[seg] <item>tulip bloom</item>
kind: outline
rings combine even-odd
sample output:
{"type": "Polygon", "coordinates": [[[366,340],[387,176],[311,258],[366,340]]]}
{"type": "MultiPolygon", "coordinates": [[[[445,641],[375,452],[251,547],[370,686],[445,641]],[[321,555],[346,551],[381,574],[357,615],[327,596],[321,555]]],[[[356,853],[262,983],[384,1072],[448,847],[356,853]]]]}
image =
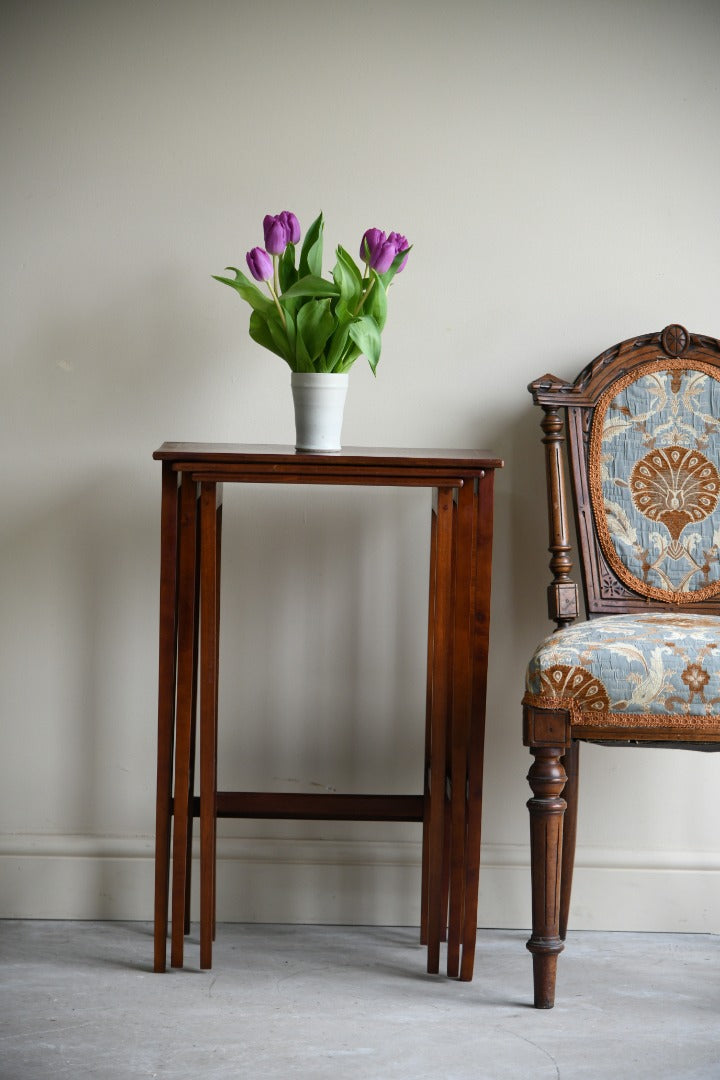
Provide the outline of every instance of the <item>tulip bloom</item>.
{"type": "Polygon", "coordinates": [[[397,250],[394,244],[390,240],[386,240],[377,250],[372,260],[370,265],[378,273],[383,273],[389,270],[395,257],[397,254],[397,250]]]}
{"type": "MultiPolygon", "coordinates": [[[[362,259],[373,269],[378,273],[383,273],[389,270],[397,254],[409,248],[408,240],[401,234],[394,232],[387,235],[381,230],[373,228],[366,231],[361,242],[360,254],[362,259]]],[[[402,270],[407,260],[407,256],[398,269],[402,270]]]]}
{"type": "Polygon", "coordinates": [[[266,215],[263,221],[264,238],[267,251],[273,255],[282,255],[288,243],[297,243],[300,238],[300,226],[297,218],[292,212],[284,211],[276,215],[266,215]]]}
{"type": "Polygon", "coordinates": [[[360,247],[360,256],[362,260],[372,266],[374,258],[381,246],[386,240],[386,235],[382,230],[375,228],[370,228],[364,233],[360,247]]]}
{"type": "Polygon", "coordinates": [[[273,255],[279,255],[283,253],[287,245],[287,227],[281,220],[279,215],[266,215],[263,221],[265,247],[268,252],[273,255]]]}
{"type": "Polygon", "coordinates": [[[278,216],[285,226],[287,231],[288,243],[296,244],[300,241],[301,232],[299,222],[296,216],[292,212],[284,211],[278,216]]]}
{"type": "MultiPolygon", "coordinates": [[[[409,249],[409,244],[406,237],[396,232],[392,232],[388,238],[388,242],[392,242],[395,246],[396,254],[398,254],[409,249]]],[[[397,269],[398,274],[403,270],[407,262],[407,254],[397,269]]]]}
{"type": "Polygon", "coordinates": [[[273,264],[268,252],[258,246],[247,253],[246,258],[248,266],[253,277],[257,281],[267,281],[272,277],[273,271],[273,264]]]}

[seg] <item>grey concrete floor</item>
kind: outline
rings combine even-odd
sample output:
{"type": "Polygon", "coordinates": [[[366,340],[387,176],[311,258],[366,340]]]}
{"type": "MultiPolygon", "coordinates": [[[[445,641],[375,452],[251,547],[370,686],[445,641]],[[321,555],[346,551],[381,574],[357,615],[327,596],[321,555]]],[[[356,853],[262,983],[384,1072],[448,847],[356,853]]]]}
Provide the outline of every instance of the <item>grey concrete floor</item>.
{"type": "Polygon", "coordinates": [[[294,1076],[311,1080],[557,1080],[663,1080],[720,1079],[720,938],[713,936],[573,933],[560,960],[556,1009],[544,1013],[531,1008],[531,960],[523,945],[527,934],[514,931],[480,931],[474,982],[464,984],[424,973],[425,953],[413,928],[220,925],[212,972],[199,972],[196,933],[189,940],[185,970],[152,974],[152,927],[146,923],[0,921],[0,1077],[4,1080],[124,1080],[131,1077],[170,1080],[278,1080],[294,1076]]]}

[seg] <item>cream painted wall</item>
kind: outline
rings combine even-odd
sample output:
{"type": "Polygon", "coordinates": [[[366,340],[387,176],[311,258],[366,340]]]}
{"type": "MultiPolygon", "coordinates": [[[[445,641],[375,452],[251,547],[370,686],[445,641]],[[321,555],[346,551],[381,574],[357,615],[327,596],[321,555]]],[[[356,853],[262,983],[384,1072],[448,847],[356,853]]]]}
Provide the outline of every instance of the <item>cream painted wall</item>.
{"type": "MultiPolygon", "coordinates": [[[[262,214],[290,207],[306,225],[322,207],[329,243],[354,247],[368,225],[404,231],[416,247],[393,293],[378,379],[361,363],[353,371],[344,432],[346,444],[489,446],[506,459],[498,481],[481,925],[528,925],[527,756],[519,738],[523,664],[545,631],[546,529],[538,426],[524,386],[547,369],[568,378],[608,344],[677,321],[703,333],[720,334],[718,216],[720,7],[710,2],[429,0],[90,3],[5,1],[0,49],[2,326],[0,714],[3,753],[0,792],[0,915],[149,918],[152,908],[160,473],[150,454],[163,439],[287,442],[293,437],[287,369],[249,341],[244,306],[209,277],[259,242],[262,214]]],[[[227,784],[418,790],[423,707],[427,506],[421,494],[259,489],[227,496],[222,681],[222,772],[227,784]]],[[[720,761],[712,756],[591,749],[585,750],[574,926],[718,930],[720,851],[715,824],[720,761]]],[[[221,918],[413,923],[418,918],[418,833],[411,827],[224,824],[220,884],[221,918]]]]}

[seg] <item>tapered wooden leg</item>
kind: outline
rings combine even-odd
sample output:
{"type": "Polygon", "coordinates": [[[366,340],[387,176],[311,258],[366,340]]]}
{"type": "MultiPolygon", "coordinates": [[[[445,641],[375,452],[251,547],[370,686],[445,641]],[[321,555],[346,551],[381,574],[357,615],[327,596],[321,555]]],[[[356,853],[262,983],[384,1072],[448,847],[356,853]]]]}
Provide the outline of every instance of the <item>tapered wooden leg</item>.
{"type": "Polygon", "coordinates": [[[194,664],[196,645],[195,641],[197,508],[197,485],[188,474],[184,474],[181,485],[178,590],[178,637],[174,819],[172,880],[172,925],[171,966],[182,967],[186,912],[189,819],[192,813],[191,798],[193,781],[190,773],[193,717],[193,685],[195,677],[194,664]]]}
{"type": "Polygon", "coordinates": [[[427,819],[428,841],[428,878],[427,882],[428,942],[427,972],[435,974],[439,972],[440,945],[443,922],[443,904],[442,872],[445,829],[446,747],[451,685],[450,681],[451,615],[453,495],[451,488],[440,488],[437,493],[437,527],[435,612],[429,797],[427,819]]]}
{"type": "Polygon", "coordinates": [[[197,732],[197,701],[199,646],[199,606],[200,584],[200,518],[196,508],[196,533],[195,588],[192,667],[193,671],[190,740],[189,789],[190,802],[188,816],[186,864],[185,911],[184,928],[185,934],[190,934],[191,924],[192,860],[194,812],[192,803],[194,794],[197,732]]]}
{"type": "Polygon", "coordinates": [[[564,947],[559,934],[559,919],[561,876],[563,820],[566,802],[561,796],[567,778],[561,760],[564,752],[562,748],[530,747],[535,760],[529,771],[528,778],[534,797],[528,801],[531,829],[532,909],[532,935],[526,946],[533,955],[534,1003],[536,1008],[548,1009],[554,1007],[557,957],[564,947]]]}
{"type": "MultiPolygon", "coordinates": [[[[455,867],[453,861],[453,810],[452,787],[453,737],[453,665],[455,625],[454,621],[455,601],[455,540],[457,528],[457,510],[453,493],[451,577],[451,589],[448,614],[450,620],[448,632],[448,675],[449,683],[446,734],[446,770],[444,816],[444,830],[442,866],[441,921],[440,941],[444,943],[450,940],[449,932],[451,880],[455,867]]],[[[453,946],[451,942],[447,956],[448,974],[453,966],[452,954],[453,946]]],[[[452,890],[456,905],[458,900],[457,880],[452,890]]]]}
{"type": "Polygon", "coordinates": [[[428,945],[428,887],[429,865],[429,819],[430,797],[430,768],[433,704],[433,692],[435,611],[437,587],[436,577],[437,563],[437,516],[433,508],[431,515],[428,617],[427,652],[425,748],[424,753],[424,810],[422,840],[421,916],[420,917],[420,944],[428,945]]]}
{"type": "Polygon", "coordinates": [[[559,935],[564,942],[566,938],[570,907],[575,855],[577,828],[579,774],[579,743],[576,739],[565,753],[562,762],[568,779],[563,792],[566,804],[563,827],[562,867],[560,904],[559,935]]]}
{"type": "Polygon", "coordinates": [[[209,482],[201,484],[201,546],[202,558],[200,588],[200,868],[200,969],[211,969],[214,914],[215,853],[216,823],[216,789],[217,635],[217,546],[216,484],[209,482]]]}
{"type": "Polygon", "coordinates": [[[154,923],[154,971],[162,972],[166,971],[166,945],[168,918],[171,822],[172,812],[172,785],[177,627],[177,554],[178,520],[178,479],[170,463],[163,463],[162,476],[159,640],[158,729],[157,764],[154,923]]]}
{"type": "MultiPolygon", "coordinates": [[[[215,646],[216,650],[215,659],[215,760],[214,791],[217,792],[218,785],[217,776],[217,768],[219,681],[220,609],[222,514],[223,485],[218,483],[216,491],[216,569],[215,592],[216,600],[215,605],[216,627],[215,646]]],[[[214,855],[212,867],[213,871],[212,930],[213,942],[216,937],[217,909],[217,815],[215,815],[213,845],[214,855]]]]}
{"type": "Polygon", "coordinates": [[[474,513],[474,490],[472,482],[466,482],[456,493],[454,544],[453,629],[452,662],[452,701],[450,749],[451,836],[450,841],[451,866],[448,929],[447,973],[450,978],[459,975],[464,922],[467,831],[467,790],[468,744],[472,698],[471,625],[474,513]]]}
{"type": "Polygon", "coordinates": [[[460,974],[461,981],[471,981],[473,974],[477,933],[483,799],[483,785],[491,589],[494,471],[489,471],[478,479],[474,506],[475,524],[472,542],[473,550],[473,563],[471,583],[471,678],[472,688],[468,743],[467,824],[465,870],[465,902],[462,955],[460,974]]]}
{"type": "Polygon", "coordinates": [[[444,812],[444,834],[442,858],[442,882],[440,942],[448,942],[448,927],[451,874],[452,819],[451,812],[451,801],[449,795],[449,782],[446,788],[446,796],[444,812]]]}

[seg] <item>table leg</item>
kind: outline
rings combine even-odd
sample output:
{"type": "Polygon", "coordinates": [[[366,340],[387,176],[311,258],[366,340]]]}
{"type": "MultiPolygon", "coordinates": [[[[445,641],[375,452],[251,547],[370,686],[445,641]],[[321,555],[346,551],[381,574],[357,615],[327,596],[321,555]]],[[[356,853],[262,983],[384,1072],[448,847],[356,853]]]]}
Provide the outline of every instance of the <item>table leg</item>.
{"type": "Polygon", "coordinates": [[[448,613],[449,626],[448,673],[449,684],[446,719],[446,739],[444,829],[442,896],[441,900],[443,916],[441,931],[441,942],[448,942],[448,922],[450,914],[449,907],[452,866],[451,855],[453,832],[453,821],[451,811],[451,783],[453,752],[452,732],[453,708],[453,688],[455,621],[454,617],[456,586],[455,578],[456,572],[457,520],[457,490],[453,490],[452,517],[451,591],[448,613]]]}
{"type": "MultiPolygon", "coordinates": [[[[189,778],[189,796],[192,800],[194,795],[197,727],[197,699],[199,640],[199,606],[200,584],[200,518],[196,501],[195,511],[196,525],[196,546],[194,592],[195,597],[194,610],[192,666],[193,675],[192,684],[189,778]]],[[[191,805],[187,820],[188,825],[187,834],[184,922],[185,935],[190,933],[193,833],[194,813],[191,805]]]]}
{"type": "Polygon", "coordinates": [[[475,532],[472,595],[472,638],[471,642],[472,690],[468,759],[468,811],[463,944],[460,979],[464,981],[472,980],[476,942],[480,860],[485,727],[490,613],[493,518],[493,492],[494,472],[490,470],[479,478],[475,503],[475,532]]]}
{"type": "Polygon", "coordinates": [[[472,687],[471,642],[471,600],[475,514],[474,484],[470,479],[457,492],[453,597],[452,710],[450,726],[450,790],[451,794],[450,887],[447,975],[454,978],[459,974],[465,903],[465,882],[467,806],[466,802],[468,751],[472,687]]]}
{"type": "MultiPolygon", "coordinates": [[[[220,614],[221,582],[221,567],[222,507],[223,485],[218,483],[216,495],[216,565],[215,589],[216,601],[215,606],[216,626],[215,645],[216,649],[215,658],[215,695],[214,704],[215,726],[215,760],[214,789],[217,793],[218,784],[217,779],[218,711],[219,677],[220,614]]],[[[217,892],[217,814],[215,814],[214,823],[213,848],[214,853],[213,860],[212,936],[214,942],[216,935],[217,892]]]]}
{"type": "Polygon", "coordinates": [[[424,810],[422,840],[421,911],[420,922],[420,943],[426,946],[428,942],[428,885],[429,863],[429,826],[431,735],[433,690],[435,609],[436,587],[437,516],[434,506],[431,511],[428,616],[426,681],[426,709],[424,767],[424,810]]]}
{"type": "Polygon", "coordinates": [[[201,488],[200,528],[201,535],[200,607],[200,969],[209,969],[212,965],[212,949],[214,914],[216,828],[217,684],[217,500],[216,483],[203,481],[201,488]]]}
{"type": "Polygon", "coordinates": [[[440,944],[446,914],[443,910],[442,876],[445,824],[446,750],[449,699],[451,688],[449,674],[452,627],[450,617],[452,580],[453,528],[453,493],[451,488],[439,488],[437,494],[437,527],[432,680],[430,738],[430,773],[427,815],[428,848],[427,885],[427,927],[428,949],[427,969],[429,973],[439,973],[440,944]]]}
{"type": "Polygon", "coordinates": [[[158,719],[154,919],[154,971],[161,972],[166,971],[166,946],[168,915],[173,753],[175,684],[177,634],[177,594],[178,480],[171,464],[164,462],[162,471],[160,583],[158,719]]]}
{"type": "Polygon", "coordinates": [[[191,766],[194,719],[193,715],[195,672],[195,662],[197,654],[196,633],[197,485],[188,474],[184,474],[181,485],[178,587],[178,641],[174,807],[172,882],[172,923],[171,966],[183,967],[183,951],[186,916],[190,914],[187,902],[187,886],[189,855],[189,839],[191,835],[193,778],[191,766]]]}
{"type": "Polygon", "coordinates": [[[441,942],[448,942],[448,924],[450,889],[451,863],[452,820],[450,810],[450,781],[448,773],[448,768],[451,757],[451,749],[449,743],[450,723],[448,723],[448,738],[446,742],[446,773],[444,819],[444,831],[442,861],[442,881],[441,908],[443,915],[441,926],[441,942]]]}

